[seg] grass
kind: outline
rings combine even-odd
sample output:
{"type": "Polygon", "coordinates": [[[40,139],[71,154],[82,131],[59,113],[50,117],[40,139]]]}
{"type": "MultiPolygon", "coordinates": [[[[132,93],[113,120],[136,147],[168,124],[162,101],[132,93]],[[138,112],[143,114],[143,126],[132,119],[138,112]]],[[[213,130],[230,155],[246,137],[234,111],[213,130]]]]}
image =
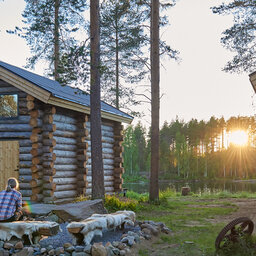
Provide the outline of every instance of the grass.
{"type": "MultiPolygon", "coordinates": [[[[139,249],[138,255],[146,256],[147,255],[151,255],[152,251],[158,250],[160,255],[185,255],[194,256],[205,255],[233,255],[226,252],[221,252],[225,254],[216,254],[215,249],[215,240],[219,232],[227,223],[213,223],[209,220],[219,217],[230,214],[238,208],[228,201],[223,202],[221,199],[226,198],[256,198],[255,194],[245,193],[247,192],[233,194],[221,191],[213,194],[209,193],[195,194],[191,194],[185,197],[172,190],[161,191],[159,195],[160,203],[158,204],[152,204],[148,203],[148,194],[143,194],[141,195],[131,191],[128,191],[127,196],[140,202],[137,206],[136,210],[137,218],[140,220],[152,220],[158,222],[163,222],[173,231],[171,235],[161,235],[157,241],[149,247],[139,249]]],[[[250,254],[250,249],[247,248],[248,255],[256,255],[254,254],[250,254]]]]}

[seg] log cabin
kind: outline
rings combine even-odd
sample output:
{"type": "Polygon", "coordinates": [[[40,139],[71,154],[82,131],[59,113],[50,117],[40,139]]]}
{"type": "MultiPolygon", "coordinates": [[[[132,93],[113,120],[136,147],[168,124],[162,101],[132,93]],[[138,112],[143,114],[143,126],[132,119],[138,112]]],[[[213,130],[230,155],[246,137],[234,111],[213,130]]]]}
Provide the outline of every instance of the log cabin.
{"type": "MultiPolygon", "coordinates": [[[[90,196],[92,189],[91,152],[90,129],[90,95],[76,88],[61,85],[56,81],[49,79],[12,65],[0,61],[0,190],[4,189],[6,181],[10,177],[18,178],[23,199],[34,202],[53,203],[62,203],[74,200],[79,195],[90,196]]],[[[121,191],[123,181],[122,176],[124,172],[122,155],[123,127],[122,123],[131,123],[132,117],[102,101],[101,104],[104,183],[106,194],[121,191]]]]}

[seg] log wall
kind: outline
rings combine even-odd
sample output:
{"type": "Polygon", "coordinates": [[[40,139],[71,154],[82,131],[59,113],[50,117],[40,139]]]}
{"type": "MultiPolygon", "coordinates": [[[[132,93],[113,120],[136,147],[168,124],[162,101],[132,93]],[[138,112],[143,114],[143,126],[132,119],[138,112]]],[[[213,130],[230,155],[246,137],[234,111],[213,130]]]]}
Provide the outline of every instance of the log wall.
{"type": "MultiPolygon", "coordinates": [[[[19,144],[20,150],[19,155],[20,167],[19,171],[20,189],[24,199],[29,199],[36,202],[53,203],[60,203],[73,200],[80,195],[91,195],[92,187],[91,158],[90,121],[87,115],[73,111],[45,104],[31,96],[0,80],[0,93],[7,92],[17,93],[19,97],[19,117],[16,119],[4,120],[0,120],[0,139],[14,139],[19,140],[19,144]]],[[[102,137],[104,180],[104,184],[106,193],[112,193],[122,190],[122,174],[124,173],[122,155],[123,149],[122,145],[123,137],[122,132],[123,128],[121,124],[117,122],[106,120],[102,120],[102,137]]]]}
{"type": "Polygon", "coordinates": [[[0,139],[4,141],[5,140],[19,140],[19,173],[20,191],[23,195],[25,199],[29,199],[32,194],[32,190],[30,185],[30,181],[32,177],[32,174],[30,169],[32,165],[32,157],[30,152],[32,145],[30,138],[32,132],[32,128],[29,123],[30,119],[29,111],[27,105],[28,103],[27,94],[0,79],[0,93],[9,93],[18,95],[18,109],[19,115],[17,118],[9,119],[4,119],[0,120],[0,139]]]}

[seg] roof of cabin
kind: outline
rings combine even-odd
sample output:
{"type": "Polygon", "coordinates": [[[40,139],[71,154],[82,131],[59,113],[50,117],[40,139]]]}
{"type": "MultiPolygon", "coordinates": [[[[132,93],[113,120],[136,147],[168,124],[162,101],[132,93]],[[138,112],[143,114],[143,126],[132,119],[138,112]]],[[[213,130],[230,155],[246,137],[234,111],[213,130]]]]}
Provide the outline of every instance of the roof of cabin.
{"type": "MultiPolygon", "coordinates": [[[[57,98],[63,100],[63,102],[70,102],[75,103],[88,108],[90,107],[90,95],[79,89],[68,86],[63,86],[58,82],[42,76],[36,74],[21,68],[8,64],[4,62],[0,61],[0,67],[1,67],[19,77],[22,78],[45,91],[49,92],[52,97],[52,99],[57,98]]],[[[111,115],[119,116],[122,120],[129,123],[132,121],[133,117],[129,115],[102,101],[101,102],[101,108],[102,112],[105,112],[111,115]]],[[[69,104],[67,104],[66,108],[69,108],[69,104]]],[[[0,71],[0,79],[1,77],[1,69],[0,71]]],[[[50,103],[49,101],[45,103],[50,103]]],[[[50,102],[53,104],[55,103],[50,102]]]]}

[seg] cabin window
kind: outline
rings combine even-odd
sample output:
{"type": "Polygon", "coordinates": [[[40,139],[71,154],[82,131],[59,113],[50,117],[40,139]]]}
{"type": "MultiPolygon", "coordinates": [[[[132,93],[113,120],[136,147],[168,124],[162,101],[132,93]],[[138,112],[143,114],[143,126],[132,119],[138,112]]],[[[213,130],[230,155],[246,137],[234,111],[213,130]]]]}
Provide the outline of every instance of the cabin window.
{"type": "Polygon", "coordinates": [[[0,94],[0,119],[7,118],[14,118],[18,116],[18,95],[16,94],[0,94]]]}

